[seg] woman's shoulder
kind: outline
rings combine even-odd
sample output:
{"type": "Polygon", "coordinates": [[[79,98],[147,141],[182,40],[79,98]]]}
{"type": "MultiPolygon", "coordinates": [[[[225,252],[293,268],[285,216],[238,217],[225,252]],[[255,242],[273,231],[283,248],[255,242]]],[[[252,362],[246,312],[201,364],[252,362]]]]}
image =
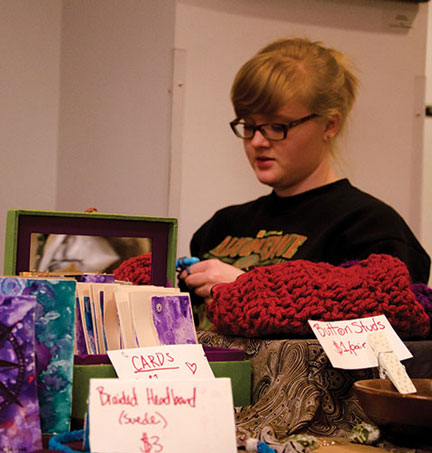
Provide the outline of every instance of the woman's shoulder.
{"type": "Polygon", "coordinates": [[[375,196],[356,187],[352,186],[353,198],[355,202],[354,206],[358,206],[363,212],[367,210],[372,214],[376,214],[386,216],[390,219],[394,219],[396,218],[403,222],[405,222],[402,216],[395,207],[391,205],[386,201],[375,196]]]}
{"type": "Polygon", "coordinates": [[[351,184],[351,182],[347,179],[343,179],[338,181],[327,191],[326,196],[328,196],[330,202],[337,202],[338,206],[338,209],[345,206],[350,210],[361,211],[367,211],[371,213],[377,213],[400,216],[394,208],[386,202],[371,194],[351,184]]]}
{"type": "Polygon", "coordinates": [[[339,213],[335,217],[339,216],[340,225],[344,225],[345,230],[344,234],[348,235],[354,232],[367,232],[366,236],[381,237],[385,237],[389,240],[391,239],[398,240],[418,246],[418,242],[408,223],[400,213],[396,209],[386,202],[352,185],[347,180],[339,196],[338,209],[339,213]]]}
{"type": "Polygon", "coordinates": [[[362,232],[367,231],[374,231],[376,235],[379,232],[386,235],[397,237],[411,236],[410,232],[410,228],[405,220],[399,212],[389,204],[375,196],[351,184],[348,179],[343,179],[322,188],[315,193],[314,197],[309,200],[308,207],[309,211],[314,211],[314,218],[319,217],[323,219],[322,227],[335,228],[342,232],[341,234],[350,234],[354,231],[362,232]]]}

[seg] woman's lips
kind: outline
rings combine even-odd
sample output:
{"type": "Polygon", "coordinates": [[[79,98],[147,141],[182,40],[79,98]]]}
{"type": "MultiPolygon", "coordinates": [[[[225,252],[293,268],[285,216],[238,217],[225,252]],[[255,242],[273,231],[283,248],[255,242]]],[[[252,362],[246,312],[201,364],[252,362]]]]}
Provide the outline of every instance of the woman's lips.
{"type": "Polygon", "coordinates": [[[266,169],[270,167],[271,166],[274,159],[266,157],[259,157],[257,158],[256,159],[256,166],[260,169],[266,169]]]}

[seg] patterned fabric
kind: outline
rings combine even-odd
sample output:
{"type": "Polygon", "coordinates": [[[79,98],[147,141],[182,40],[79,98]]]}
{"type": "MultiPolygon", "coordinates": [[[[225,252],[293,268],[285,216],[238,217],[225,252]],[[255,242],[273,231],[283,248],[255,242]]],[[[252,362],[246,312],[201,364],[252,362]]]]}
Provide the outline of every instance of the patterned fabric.
{"type": "MultiPolygon", "coordinates": [[[[348,437],[353,427],[362,422],[370,423],[359,403],[353,389],[353,384],[356,380],[378,378],[377,368],[360,370],[345,370],[333,368],[318,341],[313,339],[295,340],[291,339],[275,340],[231,337],[208,331],[198,331],[198,340],[202,345],[243,349],[252,367],[252,405],[236,408],[236,427],[238,444],[242,444],[247,438],[252,437],[265,441],[269,438],[283,441],[287,436],[298,433],[312,434],[318,437],[348,437]]],[[[432,378],[432,364],[425,368],[423,364],[430,361],[432,353],[432,341],[407,341],[406,345],[415,358],[403,362],[411,378],[432,378]]]]}
{"type": "Polygon", "coordinates": [[[222,336],[214,332],[202,331],[198,333],[198,341],[204,345],[244,349],[252,367],[252,405],[236,409],[236,424],[238,441],[243,441],[249,437],[260,438],[262,432],[270,430],[278,440],[282,440],[288,435],[304,431],[318,436],[343,435],[350,431],[354,425],[367,419],[352,391],[352,385],[355,380],[373,378],[371,370],[365,370],[350,372],[333,368],[317,340],[260,340],[222,336]]]}
{"type": "Polygon", "coordinates": [[[422,305],[416,299],[414,292],[410,289],[411,281],[406,265],[398,259],[387,255],[372,255],[366,259],[348,267],[335,266],[327,263],[315,263],[305,260],[295,260],[290,262],[260,267],[239,276],[234,282],[216,285],[212,290],[213,301],[207,306],[207,313],[216,330],[224,334],[255,337],[289,335],[303,336],[312,334],[307,320],[337,321],[384,314],[401,338],[425,338],[430,330],[430,319],[422,305]]]}

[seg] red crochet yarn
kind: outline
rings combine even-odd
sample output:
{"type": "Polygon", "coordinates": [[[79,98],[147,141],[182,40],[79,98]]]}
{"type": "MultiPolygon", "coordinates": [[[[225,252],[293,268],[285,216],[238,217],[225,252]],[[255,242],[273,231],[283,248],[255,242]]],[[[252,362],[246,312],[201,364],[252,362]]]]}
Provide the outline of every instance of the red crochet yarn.
{"type": "Polygon", "coordinates": [[[131,282],[135,285],[147,285],[151,283],[151,265],[152,253],[146,254],[131,258],[123,262],[118,268],[113,271],[114,276],[116,280],[131,282]]]}
{"type": "Polygon", "coordinates": [[[256,337],[312,334],[307,320],[336,321],[384,314],[401,338],[415,338],[428,336],[430,326],[430,320],[422,306],[416,299],[409,287],[411,283],[407,267],[399,259],[384,255],[372,255],[366,259],[346,268],[324,263],[315,263],[304,260],[295,260],[284,263],[260,267],[241,275],[232,283],[216,285],[212,291],[213,300],[207,305],[207,314],[217,330],[223,334],[256,337]]]}

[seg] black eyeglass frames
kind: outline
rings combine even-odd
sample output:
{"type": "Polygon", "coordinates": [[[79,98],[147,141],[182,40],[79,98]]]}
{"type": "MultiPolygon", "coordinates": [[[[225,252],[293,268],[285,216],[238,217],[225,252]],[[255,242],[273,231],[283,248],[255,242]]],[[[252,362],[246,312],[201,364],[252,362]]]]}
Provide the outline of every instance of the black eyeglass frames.
{"type": "Polygon", "coordinates": [[[317,114],[311,114],[301,118],[290,122],[286,124],[282,123],[268,123],[257,125],[251,123],[240,119],[236,119],[230,122],[231,128],[236,136],[240,138],[249,140],[253,138],[257,129],[267,140],[280,141],[286,138],[288,130],[314,118],[320,116],[317,114]]]}

